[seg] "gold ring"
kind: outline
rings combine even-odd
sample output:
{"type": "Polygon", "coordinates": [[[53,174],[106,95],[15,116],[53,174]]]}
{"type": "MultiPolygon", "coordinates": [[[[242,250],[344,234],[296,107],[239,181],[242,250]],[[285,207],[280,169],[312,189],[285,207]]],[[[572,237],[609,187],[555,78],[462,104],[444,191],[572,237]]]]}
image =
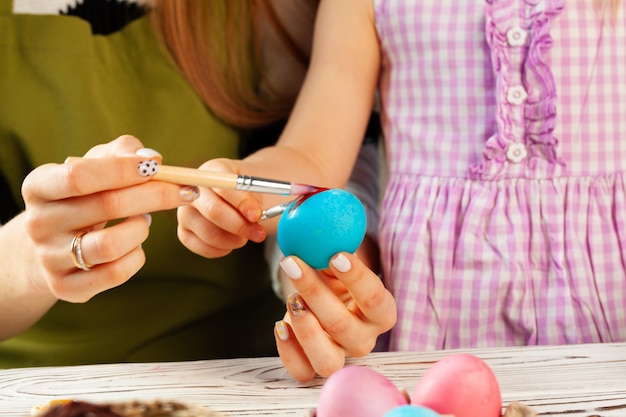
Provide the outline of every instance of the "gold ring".
{"type": "Polygon", "coordinates": [[[76,267],[85,271],[89,271],[94,265],[89,264],[84,261],[82,252],[81,243],[82,237],[88,232],[84,231],[81,231],[74,236],[71,243],[71,255],[72,261],[76,267]]]}

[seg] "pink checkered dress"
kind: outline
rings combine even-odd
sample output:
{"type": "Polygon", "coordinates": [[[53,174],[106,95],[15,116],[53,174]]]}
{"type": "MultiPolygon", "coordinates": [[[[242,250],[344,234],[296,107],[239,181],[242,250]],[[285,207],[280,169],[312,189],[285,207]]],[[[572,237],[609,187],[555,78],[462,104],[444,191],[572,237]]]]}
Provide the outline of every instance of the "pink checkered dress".
{"type": "Polygon", "coordinates": [[[381,93],[389,166],[389,181],[381,213],[380,236],[386,280],[398,301],[399,321],[390,339],[393,350],[419,350],[517,345],[626,341],[626,4],[617,16],[594,9],[594,0],[375,0],[376,23],[383,50],[381,93]]]}

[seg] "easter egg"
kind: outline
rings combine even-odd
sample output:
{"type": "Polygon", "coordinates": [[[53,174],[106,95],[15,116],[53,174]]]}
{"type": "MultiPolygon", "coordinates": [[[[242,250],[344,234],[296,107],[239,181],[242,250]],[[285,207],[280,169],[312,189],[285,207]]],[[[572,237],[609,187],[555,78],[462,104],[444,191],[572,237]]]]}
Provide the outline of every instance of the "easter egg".
{"type": "Polygon", "coordinates": [[[369,368],[361,366],[349,366],[341,369],[332,374],[325,382],[320,392],[316,417],[344,417],[348,416],[371,417],[382,417],[389,411],[401,405],[408,405],[408,400],[391,381],[381,374],[369,368]]]}
{"type": "Polygon", "coordinates": [[[404,405],[395,408],[385,414],[383,417],[442,417],[438,413],[426,407],[421,406],[409,405],[404,405]]]}
{"type": "Polygon", "coordinates": [[[360,245],[365,235],[366,229],[366,216],[364,207],[358,198],[345,190],[337,189],[330,189],[303,196],[290,204],[282,215],[278,224],[277,235],[278,245],[285,256],[295,255],[315,269],[327,269],[332,256],[342,251],[353,253],[360,245]]]}
{"type": "Polygon", "coordinates": [[[495,376],[487,364],[478,357],[468,354],[453,354],[437,362],[427,370],[416,386],[411,397],[411,404],[425,406],[441,414],[449,414],[458,417],[500,417],[502,409],[501,396],[499,385],[495,376]]]}

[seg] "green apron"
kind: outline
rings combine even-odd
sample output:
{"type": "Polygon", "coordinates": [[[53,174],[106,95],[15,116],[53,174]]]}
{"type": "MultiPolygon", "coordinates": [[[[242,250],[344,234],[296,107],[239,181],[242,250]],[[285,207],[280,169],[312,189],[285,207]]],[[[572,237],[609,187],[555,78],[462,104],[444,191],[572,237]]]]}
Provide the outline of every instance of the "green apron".
{"type": "MultiPolygon", "coordinates": [[[[11,0],[0,0],[0,176],[6,182],[0,204],[23,206],[19,190],[23,178],[33,167],[49,162],[61,163],[67,155],[81,155],[94,145],[107,142],[123,134],[135,134],[146,146],[159,150],[168,164],[194,167],[213,157],[237,157],[237,131],[218,120],[209,112],[182,76],[154,35],[148,17],[139,18],[120,31],[106,36],[92,35],[89,23],[76,17],[41,15],[13,15],[11,0]]],[[[176,215],[174,211],[154,213],[150,236],[144,245],[147,261],[143,269],[126,284],[98,295],[85,304],[58,303],[34,326],[24,333],[0,344],[0,367],[13,367],[133,361],[154,361],[276,355],[272,324],[283,315],[284,305],[273,293],[261,245],[250,245],[223,258],[211,260],[196,256],[181,245],[176,236],[176,215]]],[[[0,317],[0,325],[11,317],[0,317]]]]}

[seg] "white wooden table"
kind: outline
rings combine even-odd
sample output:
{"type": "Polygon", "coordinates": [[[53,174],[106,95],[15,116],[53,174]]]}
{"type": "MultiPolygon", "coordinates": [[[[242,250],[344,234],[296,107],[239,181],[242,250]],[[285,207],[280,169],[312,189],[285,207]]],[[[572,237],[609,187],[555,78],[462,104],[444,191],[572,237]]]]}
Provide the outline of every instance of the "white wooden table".
{"type": "MultiPolygon", "coordinates": [[[[148,401],[159,399],[181,401],[207,406],[231,416],[308,416],[315,405],[324,380],[320,378],[306,384],[296,383],[284,370],[278,358],[261,358],[183,362],[118,364],[0,370],[0,417],[27,417],[32,407],[56,399],[80,399],[95,402],[107,402],[137,399],[148,401]]],[[[626,343],[553,347],[537,347],[465,350],[482,358],[490,365],[500,383],[504,406],[513,401],[519,401],[536,409],[543,416],[582,417],[626,417],[626,343]]],[[[367,365],[385,375],[399,387],[411,391],[419,379],[433,362],[457,351],[424,353],[374,353],[365,358],[349,361],[349,364],[367,365]]]]}

